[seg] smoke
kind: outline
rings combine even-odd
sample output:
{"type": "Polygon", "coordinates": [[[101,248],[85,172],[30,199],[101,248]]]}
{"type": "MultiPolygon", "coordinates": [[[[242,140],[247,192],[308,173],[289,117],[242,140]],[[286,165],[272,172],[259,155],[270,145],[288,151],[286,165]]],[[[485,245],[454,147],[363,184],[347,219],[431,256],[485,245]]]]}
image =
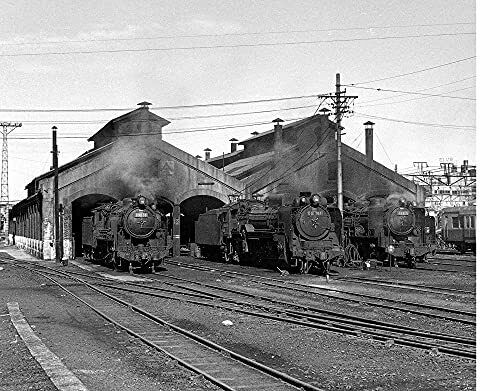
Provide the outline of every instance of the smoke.
{"type": "Polygon", "coordinates": [[[135,197],[140,194],[151,200],[155,200],[162,190],[162,185],[159,174],[161,170],[160,165],[161,161],[153,157],[148,154],[148,145],[142,142],[137,142],[137,138],[133,138],[135,142],[125,142],[121,143],[113,149],[114,153],[112,158],[107,161],[107,175],[108,179],[107,184],[115,194],[119,194],[123,197],[135,197]]]}

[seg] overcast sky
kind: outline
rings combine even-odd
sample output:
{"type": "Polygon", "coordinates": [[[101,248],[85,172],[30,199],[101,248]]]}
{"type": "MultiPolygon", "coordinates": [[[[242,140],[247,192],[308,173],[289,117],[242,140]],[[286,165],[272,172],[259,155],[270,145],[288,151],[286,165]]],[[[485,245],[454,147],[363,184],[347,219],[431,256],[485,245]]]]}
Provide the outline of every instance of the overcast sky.
{"type": "Polygon", "coordinates": [[[353,115],[343,121],[346,143],[364,152],[363,123],[369,119],[375,123],[374,159],[389,167],[408,171],[414,161],[426,161],[433,166],[439,165],[439,159],[452,159],[459,164],[465,159],[475,164],[475,74],[475,2],[466,0],[382,1],[173,1],[8,1],[2,0],[0,18],[0,121],[22,122],[23,126],[9,134],[9,187],[11,200],[25,198],[25,185],[51,166],[51,126],[59,127],[60,164],[65,164],[93,146],[86,140],[108,121],[124,113],[120,111],[62,112],[56,110],[133,109],[143,100],[152,102],[151,111],[171,121],[164,129],[165,140],[193,155],[203,155],[203,149],[211,147],[213,156],[229,151],[229,138],[246,139],[254,131],[265,131],[272,127],[271,121],[277,117],[287,120],[300,119],[313,114],[320,102],[314,95],[334,91],[335,74],[339,73],[349,95],[357,95],[353,115]],[[162,107],[305,96],[299,99],[214,107],[158,109],[162,107]],[[168,133],[198,128],[219,128],[198,132],[168,133]],[[404,92],[377,91],[381,89],[404,92]]]}

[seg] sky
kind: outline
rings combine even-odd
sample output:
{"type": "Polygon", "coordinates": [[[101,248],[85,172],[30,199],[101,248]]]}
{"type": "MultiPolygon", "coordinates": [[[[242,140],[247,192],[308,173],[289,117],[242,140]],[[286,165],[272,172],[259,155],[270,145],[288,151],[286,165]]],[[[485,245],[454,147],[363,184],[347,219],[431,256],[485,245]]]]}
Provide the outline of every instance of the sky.
{"type": "Polygon", "coordinates": [[[9,196],[14,201],[26,197],[25,185],[38,175],[48,171],[51,164],[51,127],[58,126],[59,164],[65,164],[93,146],[86,139],[99,130],[106,122],[133,109],[142,101],[151,102],[150,110],[172,122],[164,128],[163,139],[193,155],[204,155],[204,148],[212,148],[212,157],[230,151],[230,138],[246,139],[255,131],[261,132],[272,128],[272,120],[279,116],[287,122],[313,115],[322,101],[316,95],[335,91],[335,76],[338,72],[347,95],[356,95],[351,114],[343,119],[345,143],[364,152],[364,121],[375,122],[374,159],[390,168],[397,164],[399,172],[411,172],[415,161],[426,161],[432,167],[445,160],[461,164],[464,159],[476,164],[476,43],[475,2],[450,0],[396,1],[383,0],[359,1],[154,1],[142,2],[118,0],[98,1],[0,1],[0,121],[23,123],[9,134],[9,196]],[[234,103],[292,97],[298,98],[239,104],[234,103]],[[233,103],[229,105],[209,106],[213,103],[233,103]]]}

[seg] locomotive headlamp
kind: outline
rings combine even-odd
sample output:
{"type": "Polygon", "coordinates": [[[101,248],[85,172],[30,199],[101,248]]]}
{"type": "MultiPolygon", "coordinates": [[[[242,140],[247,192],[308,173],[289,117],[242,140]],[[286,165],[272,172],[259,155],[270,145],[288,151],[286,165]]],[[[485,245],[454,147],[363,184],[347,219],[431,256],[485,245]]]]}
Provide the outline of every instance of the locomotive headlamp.
{"type": "Polygon", "coordinates": [[[320,202],[320,196],[316,194],[311,197],[311,202],[314,206],[318,206],[320,202]]]}
{"type": "Polygon", "coordinates": [[[401,206],[405,206],[406,202],[405,198],[400,198],[399,202],[401,206]]]}
{"type": "Polygon", "coordinates": [[[395,248],[393,245],[389,245],[387,248],[388,253],[392,254],[394,252],[395,248]]]}
{"type": "Polygon", "coordinates": [[[305,203],[306,205],[307,201],[306,197],[301,197],[300,200],[300,204],[304,205],[305,203]]]}
{"type": "Polygon", "coordinates": [[[140,205],[144,205],[146,204],[146,200],[145,197],[141,196],[140,196],[138,200],[138,202],[140,205]]]}
{"type": "Polygon", "coordinates": [[[152,204],[151,207],[154,211],[155,210],[157,209],[156,204],[152,204]]]}
{"type": "Polygon", "coordinates": [[[415,201],[413,201],[412,204],[412,206],[416,207],[417,206],[417,202],[415,201]]]}

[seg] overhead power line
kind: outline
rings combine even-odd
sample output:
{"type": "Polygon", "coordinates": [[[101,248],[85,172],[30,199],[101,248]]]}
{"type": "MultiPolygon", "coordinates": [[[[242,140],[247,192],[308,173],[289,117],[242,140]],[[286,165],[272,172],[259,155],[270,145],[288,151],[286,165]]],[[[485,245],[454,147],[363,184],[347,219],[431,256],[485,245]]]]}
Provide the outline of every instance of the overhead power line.
{"type": "Polygon", "coordinates": [[[30,42],[0,43],[0,46],[10,46],[30,45],[53,44],[79,43],[98,42],[117,42],[138,41],[167,39],[190,38],[221,37],[240,36],[255,36],[275,34],[284,34],[301,33],[320,32],[341,31],[364,30],[400,28],[423,27],[458,26],[476,25],[474,22],[458,22],[456,23],[417,24],[401,25],[373,26],[334,28],[313,29],[291,30],[283,30],[256,32],[239,32],[231,33],[209,34],[191,34],[169,35],[146,37],[103,38],[87,39],[69,40],[36,41],[30,42]]]}
{"type": "MultiPolygon", "coordinates": [[[[394,104],[412,101],[430,98],[429,96],[422,96],[420,97],[419,97],[407,99],[382,103],[368,104],[364,104],[357,106],[362,108],[367,107],[379,106],[383,105],[394,104]]],[[[466,87],[449,91],[448,92],[448,93],[461,91],[476,88],[473,86],[469,86],[471,87],[466,87]]],[[[398,96],[401,96],[405,94],[399,94],[401,95],[396,95],[392,97],[398,96]]],[[[390,98],[386,98],[384,99],[388,99],[390,98]]]]}
{"type": "MultiPolygon", "coordinates": [[[[265,125],[269,125],[272,123],[269,121],[261,121],[263,122],[258,122],[239,124],[232,124],[224,125],[213,127],[209,127],[189,128],[179,129],[161,132],[143,133],[126,134],[122,134],[118,137],[134,137],[138,136],[159,135],[181,134],[186,133],[203,132],[215,130],[219,130],[239,128],[257,126],[265,125]]],[[[66,136],[58,134],[58,139],[85,139],[90,137],[92,135],[76,135],[66,136]]],[[[17,139],[38,140],[51,139],[51,137],[46,137],[42,136],[36,137],[29,136],[25,137],[11,137],[11,139],[17,139]]],[[[301,120],[308,117],[300,117],[296,118],[292,118],[283,120],[285,122],[301,120]]]]}
{"type": "Polygon", "coordinates": [[[448,128],[464,130],[475,130],[475,126],[471,125],[465,125],[445,124],[433,123],[419,122],[409,121],[397,119],[378,116],[357,112],[354,112],[354,115],[358,117],[370,118],[384,120],[394,122],[404,123],[408,124],[424,126],[448,128]]]}
{"type": "MultiPolygon", "coordinates": [[[[418,92],[431,90],[450,85],[455,84],[472,79],[476,78],[476,76],[472,76],[468,77],[446,83],[433,86],[422,89],[415,90],[418,92]]],[[[406,94],[398,94],[396,95],[392,95],[387,97],[374,99],[366,101],[362,101],[358,102],[363,104],[368,103],[391,99],[403,96],[406,94]]],[[[456,90],[454,91],[447,91],[450,92],[455,92],[456,90]]]]}
{"type": "Polygon", "coordinates": [[[16,57],[35,56],[58,55],[87,54],[120,53],[155,52],[185,50],[210,49],[232,48],[253,47],[266,47],[285,46],[309,44],[329,43],[336,42],[349,42],[398,39],[421,38],[455,36],[470,35],[475,35],[475,32],[458,32],[454,33],[418,34],[399,36],[389,36],[361,38],[337,39],[323,39],[315,40],[293,41],[280,42],[260,43],[236,44],[205,45],[177,47],[132,49],[111,49],[91,50],[69,51],[36,52],[32,53],[1,53],[0,57],[16,57]]]}
{"type": "MultiPolygon", "coordinates": [[[[294,100],[310,98],[317,98],[318,94],[313,94],[311,95],[293,96],[261,99],[213,103],[205,103],[189,105],[159,106],[153,107],[154,111],[172,109],[184,109],[206,107],[216,107],[236,105],[281,101],[294,100]]],[[[89,109],[0,109],[0,112],[21,112],[46,113],[63,112],[67,113],[96,112],[121,111],[132,111],[138,108],[91,108],[89,109]]]]}
{"type": "Polygon", "coordinates": [[[413,91],[406,91],[398,90],[386,89],[370,87],[355,86],[351,86],[354,88],[372,90],[383,92],[392,92],[404,94],[417,95],[429,97],[441,97],[454,99],[471,100],[477,100],[474,98],[464,97],[454,96],[439,94],[432,94],[424,93],[413,91]]]}
{"type": "Polygon", "coordinates": [[[382,81],[397,78],[415,74],[447,66],[466,61],[476,58],[476,56],[473,56],[469,57],[450,62],[426,68],[411,72],[396,75],[377,79],[366,81],[348,84],[346,85],[351,86],[356,86],[362,84],[367,84],[379,81],[382,81]]]}
{"type": "MultiPolygon", "coordinates": [[[[302,106],[297,106],[293,107],[264,110],[244,112],[233,113],[223,114],[203,115],[195,116],[171,117],[169,115],[168,119],[172,121],[200,119],[210,118],[229,117],[244,115],[257,114],[275,112],[288,111],[309,108],[313,108],[318,106],[316,105],[306,105],[302,106]]],[[[54,120],[32,121],[23,121],[24,124],[89,124],[93,124],[109,122],[109,119],[103,119],[99,120],[86,120],[88,121],[80,120],[54,120]]],[[[143,121],[148,122],[147,120],[140,120],[139,122],[143,121]]]]}

